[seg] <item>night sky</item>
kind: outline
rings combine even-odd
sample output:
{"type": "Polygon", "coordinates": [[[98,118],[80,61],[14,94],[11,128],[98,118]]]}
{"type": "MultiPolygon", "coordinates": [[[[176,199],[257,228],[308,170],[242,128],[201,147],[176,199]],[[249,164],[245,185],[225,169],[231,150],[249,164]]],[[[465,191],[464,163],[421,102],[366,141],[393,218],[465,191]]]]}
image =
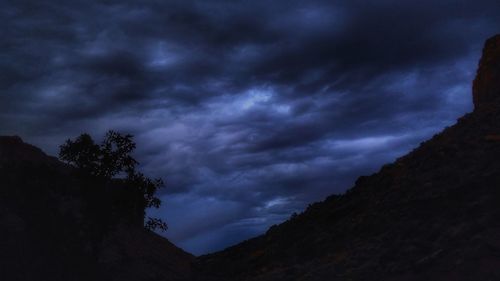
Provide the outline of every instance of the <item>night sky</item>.
{"type": "Polygon", "coordinates": [[[109,129],[134,134],[138,147],[135,155],[147,176],[163,178],[167,184],[161,195],[164,205],[151,213],[166,219],[170,228],[164,235],[186,250],[198,254],[214,251],[262,233],[271,225],[287,219],[290,215],[331,194],[345,192],[358,176],[373,173],[382,165],[401,156],[472,109],[471,86],[484,40],[500,31],[500,0],[475,0],[279,1],[113,1],[1,0],[0,5],[0,135],[17,135],[55,156],[63,140],[88,132],[98,139],[109,129]]]}

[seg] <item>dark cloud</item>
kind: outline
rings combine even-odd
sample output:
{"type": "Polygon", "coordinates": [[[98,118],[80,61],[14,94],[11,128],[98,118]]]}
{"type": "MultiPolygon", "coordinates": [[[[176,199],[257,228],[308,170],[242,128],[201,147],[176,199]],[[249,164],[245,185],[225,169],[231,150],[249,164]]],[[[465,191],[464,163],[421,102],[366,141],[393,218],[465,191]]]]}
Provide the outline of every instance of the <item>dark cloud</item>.
{"type": "Polygon", "coordinates": [[[85,131],[101,137],[108,128],[135,134],[138,145],[137,157],[148,175],[164,177],[169,186],[162,195],[166,205],[156,213],[170,221],[169,238],[194,253],[212,251],[263,232],[268,226],[286,219],[290,214],[330,194],[345,191],[359,175],[374,172],[382,164],[403,154],[471,109],[470,87],[484,39],[498,32],[500,3],[495,0],[463,1],[353,1],[59,1],[8,0],[0,2],[1,35],[0,50],[0,134],[16,134],[54,154],[62,141],[85,131]]]}

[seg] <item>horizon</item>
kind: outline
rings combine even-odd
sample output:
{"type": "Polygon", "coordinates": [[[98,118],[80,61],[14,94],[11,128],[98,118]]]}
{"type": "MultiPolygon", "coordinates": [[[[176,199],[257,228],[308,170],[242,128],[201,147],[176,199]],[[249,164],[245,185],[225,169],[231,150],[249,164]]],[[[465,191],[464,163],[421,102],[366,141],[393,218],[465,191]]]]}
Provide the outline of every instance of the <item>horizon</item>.
{"type": "Polygon", "coordinates": [[[163,235],[178,246],[196,255],[217,251],[263,233],[272,225],[285,221],[292,213],[303,211],[309,204],[346,191],[358,177],[376,172],[384,164],[393,161],[472,110],[472,83],[485,39],[498,33],[500,3],[493,1],[455,1],[407,3],[384,1],[368,6],[359,1],[272,2],[186,1],[101,3],[84,1],[64,3],[55,0],[46,2],[0,3],[1,16],[6,24],[0,72],[0,135],[18,135],[26,142],[40,147],[50,155],[57,155],[58,146],[86,131],[99,140],[108,129],[134,134],[137,145],[135,156],[146,176],[164,178],[167,187],[159,193],[164,205],[150,213],[165,220],[170,228],[163,235]]]}

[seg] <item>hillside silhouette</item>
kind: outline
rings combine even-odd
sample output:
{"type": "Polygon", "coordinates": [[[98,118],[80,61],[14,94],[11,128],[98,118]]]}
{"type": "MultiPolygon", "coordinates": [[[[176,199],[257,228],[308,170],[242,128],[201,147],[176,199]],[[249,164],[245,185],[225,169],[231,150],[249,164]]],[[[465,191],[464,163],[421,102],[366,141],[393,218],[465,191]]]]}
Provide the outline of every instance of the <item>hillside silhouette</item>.
{"type": "Polygon", "coordinates": [[[302,213],[279,225],[273,226],[264,234],[219,252],[195,258],[179,249],[165,239],[144,229],[141,220],[122,220],[121,216],[128,216],[126,211],[114,217],[113,227],[106,229],[96,251],[91,251],[95,226],[97,222],[86,217],[83,206],[94,203],[83,195],[82,183],[72,176],[71,168],[16,137],[0,137],[0,174],[1,178],[0,215],[0,275],[13,277],[5,280],[195,280],[199,281],[232,280],[260,281],[269,280],[367,280],[402,281],[431,280],[500,280],[500,103],[500,34],[486,41],[473,87],[474,111],[460,118],[457,122],[393,163],[384,166],[374,175],[360,177],[352,188],[342,195],[332,195],[322,202],[312,204],[302,213]]]}
{"type": "Polygon", "coordinates": [[[25,143],[18,137],[0,137],[0,280],[55,280],[184,280],[190,277],[193,256],[181,250],[162,237],[144,228],[143,208],[138,208],[130,198],[127,187],[118,181],[111,182],[103,186],[93,179],[83,176],[79,170],[43,153],[40,149],[25,143]]]}

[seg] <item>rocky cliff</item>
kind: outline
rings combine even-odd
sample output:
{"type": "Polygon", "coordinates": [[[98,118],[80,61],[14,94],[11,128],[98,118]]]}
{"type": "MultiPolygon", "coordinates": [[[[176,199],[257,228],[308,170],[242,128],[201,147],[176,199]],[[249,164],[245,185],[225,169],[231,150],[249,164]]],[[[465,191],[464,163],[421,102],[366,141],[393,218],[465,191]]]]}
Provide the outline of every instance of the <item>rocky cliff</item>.
{"type": "Polygon", "coordinates": [[[199,280],[500,280],[500,75],[500,35],[487,40],[473,88],[475,111],[459,119],[455,125],[446,129],[407,155],[390,164],[386,165],[376,174],[358,179],[354,187],[342,195],[329,197],[323,202],[313,204],[303,213],[282,224],[273,227],[263,235],[217,253],[201,257],[198,262],[199,280]]]}
{"type": "Polygon", "coordinates": [[[491,106],[491,110],[499,110],[498,106],[500,102],[500,63],[499,65],[500,57],[500,34],[487,40],[483,51],[483,55],[480,61],[476,77],[473,84],[473,100],[476,110],[483,111],[488,110],[486,109],[491,106]]]}

